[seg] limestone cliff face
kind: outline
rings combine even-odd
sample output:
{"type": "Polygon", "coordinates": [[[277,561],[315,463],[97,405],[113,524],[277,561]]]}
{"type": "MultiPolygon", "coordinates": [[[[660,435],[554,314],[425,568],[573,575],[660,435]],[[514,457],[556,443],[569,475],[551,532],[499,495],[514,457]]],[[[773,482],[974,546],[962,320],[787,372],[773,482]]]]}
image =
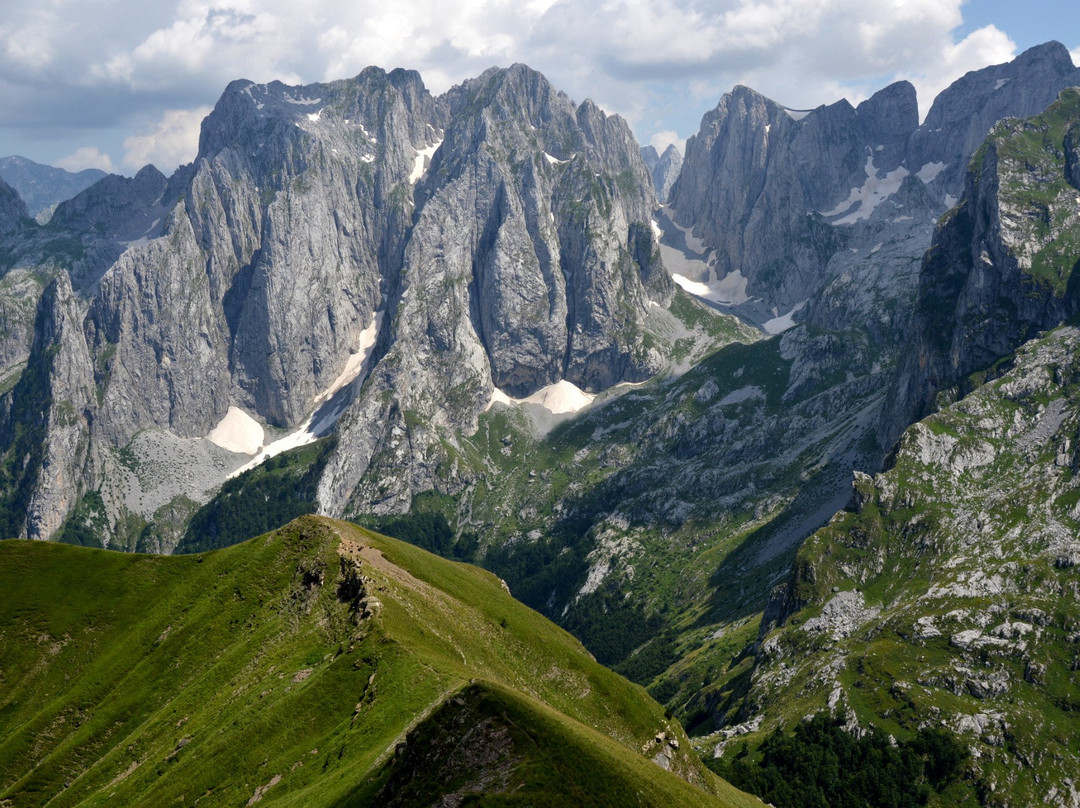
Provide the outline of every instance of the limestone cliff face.
{"type": "Polygon", "coordinates": [[[807,302],[799,317],[826,327],[875,324],[883,304],[898,313],[891,325],[904,330],[917,275],[909,269],[928,246],[931,230],[925,225],[957,202],[963,190],[966,163],[995,123],[1005,117],[1029,117],[1042,111],[1065,88],[1080,83],[1080,74],[1063,45],[1050,43],[1029,50],[1012,62],[969,73],[940,94],[920,127],[914,89],[904,81],[887,87],[854,109],[846,101],[806,112],[788,110],[745,88],[736,88],[703,118],[700,132],[688,141],[685,164],[669,199],[673,220],[703,242],[714,282],[738,276],[746,280],[745,295],[733,304],[742,315],[761,321],[807,302]],[[835,305],[821,307],[818,295],[856,304],[846,317],[835,305]],[[915,182],[925,187],[925,195],[916,193],[915,182]]]}
{"type": "Polygon", "coordinates": [[[642,148],[642,157],[651,175],[657,198],[661,203],[667,203],[671,190],[681,171],[683,163],[683,156],[679,149],[673,144],[669,144],[662,154],[658,153],[655,148],[650,145],[642,148]]]}
{"type": "Polygon", "coordinates": [[[278,427],[295,425],[306,414],[315,395],[334,380],[379,306],[409,221],[409,176],[416,152],[434,140],[441,114],[415,73],[369,69],[352,81],[296,88],[234,81],[203,125],[199,152],[176,206],[169,212],[162,236],[130,247],[105,276],[90,315],[96,352],[109,355],[111,381],[102,403],[102,431],[111,442],[122,445],[139,429],[152,424],[186,436],[206,434],[234,402],[278,427]]]}
{"type": "Polygon", "coordinates": [[[1080,201],[1070,158],[1080,126],[1080,91],[1071,88],[1040,116],[1025,121],[1007,120],[998,125],[970,163],[962,201],[940,224],[922,264],[912,340],[896,382],[883,429],[886,440],[893,440],[907,423],[931,410],[939,392],[961,384],[970,373],[985,370],[1027,340],[1080,311],[1077,268],[1080,264],[1080,201]]]}
{"type": "Polygon", "coordinates": [[[51,395],[42,414],[47,430],[39,479],[29,504],[26,521],[26,536],[36,538],[51,536],[60,528],[78,493],[78,483],[85,473],[91,450],[88,438],[88,419],[96,402],[92,360],[82,330],[83,311],[66,275],[60,274],[45,290],[41,301],[32,354],[44,354],[41,364],[48,369],[47,385],[51,395]]]}
{"type": "Polygon", "coordinates": [[[636,143],[623,119],[606,116],[589,100],[577,106],[534,71],[519,65],[490,72],[449,91],[450,124],[425,176],[417,182],[414,224],[404,251],[399,285],[391,290],[386,352],[341,428],[341,448],[324,475],[318,500],[329,513],[340,512],[351,499],[354,507],[406,508],[412,493],[433,486],[439,466],[453,486],[457,471],[438,430],[471,430],[495,387],[519,397],[564,379],[587,391],[599,391],[621,381],[640,381],[662,368],[666,356],[648,344],[645,323],[651,303],[666,306],[674,289],[659,260],[648,220],[656,202],[636,143]]]}
{"type": "Polygon", "coordinates": [[[832,221],[859,210],[857,200],[844,201],[872,175],[894,173],[903,157],[903,145],[918,123],[914,88],[905,82],[884,89],[856,109],[845,101],[804,114],[795,114],[746,87],[737,87],[704,117],[700,132],[688,140],[683,170],[671,193],[670,206],[676,223],[689,229],[716,253],[711,262],[716,280],[737,272],[748,281],[747,294],[765,297],[767,303],[785,310],[805,300],[820,284],[823,268],[844,243],[844,234],[832,227],[832,221]]]}
{"type": "MultiPolygon", "coordinates": [[[[496,386],[521,397],[563,379],[589,391],[648,378],[669,360],[645,327],[652,305],[666,306],[674,293],[649,224],[656,200],[638,147],[624,120],[604,115],[592,102],[575,105],[537,73],[521,65],[489,72],[435,99],[413,71],[368,69],[352,80],[300,87],[233,81],[203,125],[197,159],[167,178],[149,166],[133,178],[107,177],[58,207],[48,226],[31,228],[12,245],[16,270],[62,266],[83,298],[84,322],[65,308],[72,352],[81,339],[80,377],[57,377],[56,388],[86,412],[57,443],[89,445],[91,462],[75,452],[69,472],[57,480],[29,526],[36,536],[52,533],[82,492],[104,486],[108,508],[124,500],[99,453],[124,447],[145,430],[163,430],[180,439],[200,439],[236,406],[268,426],[296,429],[379,327],[359,381],[347,388],[338,408],[354,405],[322,492],[325,511],[339,514],[351,498],[360,506],[406,507],[413,494],[455,474],[446,462],[446,430],[472,429],[496,386]],[[377,457],[394,457],[393,496],[355,487],[377,457]],[[401,437],[412,448],[408,458],[397,457],[401,437]],[[95,395],[82,395],[88,377],[95,395]]],[[[29,349],[25,335],[8,350],[14,370],[29,349]]]]}
{"type": "Polygon", "coordinates": [[[1027,50],[1011,62],[970,72],[955,82],[935,99],[923,125],[912,136],[908,148],[908,163],[915,167],[931,164],[942,164],[943,168],[936,181],[945,193],[958,197],[965,187],[965,171],[968,159],[983,141],[994,124],[1006,117],[1028,118],[1041,113],[1067,87],[1080,85],[1080,68],[1074,67],[1068,49],[1059,42],[1050,42],[1027,50]]]}
{"type": "Polygon", "coordinates": [[[87,420],[94,402],[93,368],[81,326],[83,313],[66,274],[60,272],[44,289],[37,307],[32,343],[25,371],[8,397],[0,426],[3,449],[3,492],[0,496],[0,530],[6,536],[45,538],[57,531],[81,492],[79,485],[87,469],[89,450],[87,420]]]}

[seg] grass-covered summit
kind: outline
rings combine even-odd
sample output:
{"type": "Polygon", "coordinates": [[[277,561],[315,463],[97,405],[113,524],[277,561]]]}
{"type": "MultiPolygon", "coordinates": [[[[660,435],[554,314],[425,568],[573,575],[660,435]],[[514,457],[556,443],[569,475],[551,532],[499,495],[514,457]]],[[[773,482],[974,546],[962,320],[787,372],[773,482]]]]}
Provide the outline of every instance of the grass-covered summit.
{"type": "Polygon", "coordinates": [[[426,805],[448,796],[449,804],[550,805],[759,805],[700,766],[681,731],[643,691],[595,663],[573,637],[512,599],[495,576],[340,522],[306,516],[273,533],[220,552],[182,557],[150,557],[31,542],[0,542],[0,756],[0,805],[41,805],[426,805]]]}

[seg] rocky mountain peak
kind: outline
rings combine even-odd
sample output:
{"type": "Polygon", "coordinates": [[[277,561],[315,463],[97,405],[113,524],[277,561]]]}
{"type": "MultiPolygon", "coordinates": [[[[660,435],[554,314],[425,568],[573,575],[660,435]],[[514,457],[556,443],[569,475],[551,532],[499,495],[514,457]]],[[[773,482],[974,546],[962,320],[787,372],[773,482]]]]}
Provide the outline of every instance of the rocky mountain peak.
{"type": "Polygon", "coordinates": [[[867,100],[859,104],[856,111],[866,130],[907,137],[918,126],[919,116],[916,89],[910,82],[905,80],[893,83],[875,93],[867,100]]]}
{"type": "Polygon", "coordinates": [[[678,178],[683,162],[683,157],[682,153],[675,144],[669,144],[662,155],[658,154],[655,148],[650,145],[643,147],[641,151],[642,158],[651,175],[658,200],[663,204],[667,201],[672,187],[678,178]]]}
{"type": "Polygon", "coordinates": [[[964,175],[967,159],[976,149],[996,122],[1007,117],[1027,118],[1038,114],[1054,101],[1064,88],[1080,84],[1080,70],[1074,66],[1068,50],[1058,42],[1050,42],[1029,49],[1012,61],[969,72],[937,96],[922,126],[913,134],[909,147],[908,165],[913,171],[929,164],[941,164],[943,168],[938,178],[938,185],[948,194],[957,198],[964,188],[964,175]]]}
{"type": "Polygon", "coordinates": [[[0,157],[0,176],[19,192],[26,204],[30,215],[45,222],[56,205],[88,187],[107,174],[99,169],[87,169],[77,172],[71,172],[51,166],[40,164],[20,156],[0,157]]]}
{"type": "Polygon", "coordinates": [[[19,223],[29,217],[26,205],[16,190],[0,177],[0,233],[6,233],[18,227],[19,223]]]}
{"type": "Polygon", "coordinates": [[[152,223],[161,216],[165,202],[162,198],[169,181],[154,165],[146,165],[132,179],[114,174],[108,175],[74,197],[58,205],[50,222],[53,229],[95,233],[105,238],[115,241],[134,239],[144,235],[152,223]]]}
{"type": "Polygon", "coordinates": [[[892,84],[879,91],[856,108],[856,114],[868,145],[872,144],[877,155],[879,168],[888,171],[893,169],[905,159],[908,139],[919,126],[919,112],[916,91],[911,82],[901,81],[892,84]]]}

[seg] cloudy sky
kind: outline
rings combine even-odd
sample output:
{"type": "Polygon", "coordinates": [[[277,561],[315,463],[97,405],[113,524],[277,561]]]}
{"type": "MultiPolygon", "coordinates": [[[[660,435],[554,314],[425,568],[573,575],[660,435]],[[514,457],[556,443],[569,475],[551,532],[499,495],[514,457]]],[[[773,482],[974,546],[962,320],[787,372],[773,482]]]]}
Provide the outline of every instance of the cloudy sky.
{"type": "Polygon", "coordinates": [[[4,0],[0,14],[0,156],[15,154],[74,170],[92,166],[129,174],[150,161],[167,173],[195,157],[199,122],[232,78],[307,83],[353,76],[368,65],[416,68],[435,94],[491,66],[524,62],[538,69],[578,102],[586,97],[629,119],[640,141],[660,146],[696,132],[702,114],[736,83],[746,84],[791,107],[807,108],[846,97],[856,103],[894,79],[905,78],[916,84],[924,114],[935,93],[968,70],[1008,60],[1026,48],[1053,38],[1065,43],[1080,65],[1080,21],[1073,0],[689,0],[356,0],[346,3],[319,0],[4,0]]]}

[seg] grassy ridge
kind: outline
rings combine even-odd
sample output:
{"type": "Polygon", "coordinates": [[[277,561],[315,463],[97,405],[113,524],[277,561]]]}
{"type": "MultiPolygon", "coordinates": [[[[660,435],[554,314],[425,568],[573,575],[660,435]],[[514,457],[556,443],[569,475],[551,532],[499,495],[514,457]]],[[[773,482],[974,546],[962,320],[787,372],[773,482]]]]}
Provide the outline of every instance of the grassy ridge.
{"type": "Polygon", "coordinates": [[[506,783],[486,777],[485,756],[477,756],[478,786],[493,796],[506,788],[548,796],[548,804],[610,804],[611,794],[642,794],[639,804],[758,805],[704,770],[690,752],[681,731],[644,692],[592,661],[576,639],[510,598],[494,575],[345,524],[307,516],[274,533],[216,553],[181,557],[149,557],[40,543],[0,542],[0,755],[0,802],[6,805],[243,805],[253,798],[270,805],[377,805],[378,790],[394,777],[427,778],[424,794],[443,785],[437,762],[394,753],[409,732],[436,736],[446,697],[457,694],[480,722],[505,716],[529,743],[518,743],[506,783]],[[340,588],[356,559],[365,585],[361,601],[340,588]],[[660,769],[638,753],[664,752],[672,769],[713,794],[660,769]],[[682,740],[679,750],[653,740],[657,731],[682,740]],[[555,765],[568,757],[588,767],[555,765]]]}

